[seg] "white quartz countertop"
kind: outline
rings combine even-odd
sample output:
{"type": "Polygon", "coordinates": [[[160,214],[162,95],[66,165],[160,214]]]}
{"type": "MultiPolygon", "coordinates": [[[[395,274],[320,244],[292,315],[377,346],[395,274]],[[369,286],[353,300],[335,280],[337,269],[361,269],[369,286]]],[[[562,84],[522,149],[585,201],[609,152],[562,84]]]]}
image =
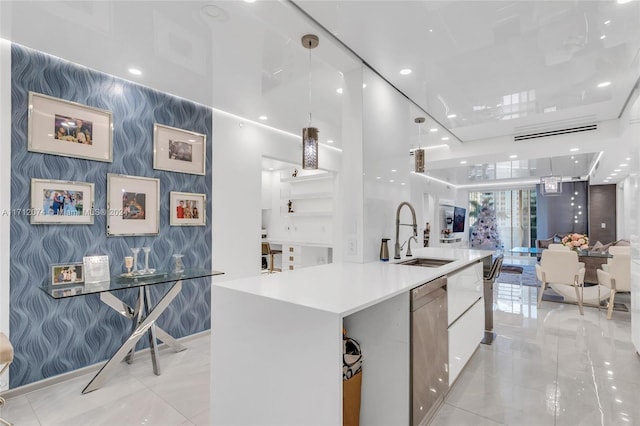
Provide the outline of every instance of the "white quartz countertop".
{"type": "MultiPolygon", "coordinates": [[[[420,248],[413,250],[413,258],[424,257],[455,260],[448,264],[435,268],[402,265],[392,262],[348,263],[333,263],[274,274],[269,274],[212,284],[215,287],[226,288],[334,313],[344,317],[395,296],[436,278],[457,270],[493,254],[491,251],[447,248],[420,248]]],[[[410,259],[404,257],[401,261],[410,259]]]]}

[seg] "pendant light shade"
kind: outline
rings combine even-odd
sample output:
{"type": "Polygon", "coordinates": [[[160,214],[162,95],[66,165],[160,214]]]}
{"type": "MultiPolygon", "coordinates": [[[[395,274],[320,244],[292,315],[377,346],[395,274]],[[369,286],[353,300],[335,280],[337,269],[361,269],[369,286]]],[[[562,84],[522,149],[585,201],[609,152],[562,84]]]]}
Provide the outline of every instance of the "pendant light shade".
{"type": "Polygon", "coordinates": [[[555,176],[547,176],[541,177],[541,194],[547,196],[561,195],[562,189],[562,176],[555,176]]]}
{"type": "Polygon", "coordinates": [[[414,151],[415,161],[415,172],[418,173],[424,173],[425,171],[425,150],[420,148],[414,151]]]}
{"type": "Polygon", "coordinates": [[[309,122],[308,127],[303,128],[302,139],[302,168],[306,170],[311,170],[318,169],[318,129],[311,125],[312,118],[311,109],[311,50],[319,45],[319,39],[316,35],[308,34],[302,37],[301,41],[303,46],[309,50],[309,122]]]}
{"type": "Polygon", "coordinates": [[[550,169],[551,175],[541,177],[540,185],[540,189],[541,195],[548,196],[553,196],[560,195],[562,191],[562,176],[553,175],[552,164],[552,160],[550,157],[549,161],[550,165],[550,169]]]}
{"type": "Polygon", "coordinates": [[[302,142],[302,168],[306,170],[309,169],[318,169],[318,129],[313,127],[308,127],[303,129],[302,142]]]}
{"type": "Polygon", "coordinates": [[[415,173],[425,173],[425,150],[420,148],[421,128],[421,124],[425,122],[425,117],[418,117],[414,119],[414,123],[418,124],[418,149],[414,150],[415,168],[415,173]]]}

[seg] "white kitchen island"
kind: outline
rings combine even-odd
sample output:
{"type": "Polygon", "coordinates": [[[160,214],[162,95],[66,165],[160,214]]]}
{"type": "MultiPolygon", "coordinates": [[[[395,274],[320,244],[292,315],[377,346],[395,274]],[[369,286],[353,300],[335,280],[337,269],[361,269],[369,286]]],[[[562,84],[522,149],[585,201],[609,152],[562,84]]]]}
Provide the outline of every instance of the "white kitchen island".
{"type": "Polygon", "coordinates": [[[482,280],[483,263],[490,263],[492,252],[460,249],[424,248],[414,250],[414,256],[455,260],[443,266],[432,268],[377,262],[363,264],[337,263],[301,269],[284,274],[272,274],[212,284],[211,355],[211,423],[218,425],[342,425],[342,328],[346,328],[349,335],[360,342],[364,356],[362,388],[361,423],[367,425],[408,425],[410,417],[410,289],[445,275],[451,278],[447,286],[449,313],[449,358],[452,372],[455,363],[458,373],[483,338],[484,316],[482,280]]]}

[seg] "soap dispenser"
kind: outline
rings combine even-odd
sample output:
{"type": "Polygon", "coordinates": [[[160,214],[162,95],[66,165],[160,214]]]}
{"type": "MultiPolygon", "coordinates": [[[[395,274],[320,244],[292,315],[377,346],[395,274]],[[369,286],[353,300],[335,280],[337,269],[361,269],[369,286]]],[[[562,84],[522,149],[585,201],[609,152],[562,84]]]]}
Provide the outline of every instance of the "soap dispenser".
{"type": "Polygon", "coordinates": [[[389,254],[387,241],[389,241],[389,238],[382,238],[382,240],[380,250],[380,260],[384,262],[390,261],[389,260],[389,254]]]}

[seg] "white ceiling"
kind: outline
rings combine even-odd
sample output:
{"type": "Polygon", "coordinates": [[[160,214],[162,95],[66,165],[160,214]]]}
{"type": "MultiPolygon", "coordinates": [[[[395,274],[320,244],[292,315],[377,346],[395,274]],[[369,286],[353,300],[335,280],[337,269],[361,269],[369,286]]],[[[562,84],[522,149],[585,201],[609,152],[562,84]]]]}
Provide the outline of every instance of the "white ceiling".
{"type": "MultiPolygon", "coordinates": [[[[522,144],[498,155],[481,148],[520,134],[584,123],[598,123],[601,129],[618,119],[640,75],[640,1],[621,4],[615,1],[259,1],[254,3],[239,1],[40,1],[0,1],[0,34],[3,38],[253,120],[266,114],[265,124],[297,134],[307,124],[309,111],[313,111],[313,124],[321,129],[321,143],[341,147],[341,97],[335,90],[343,85],[344,76],[361,68],[360,58],[416,103],[418,116],[426,112],[452,132],[451,150],[441,150],[428,165],[444,179],[463,184],[477,169],[476,164],[503,164],[511,154],[546,165],[551,155],[559,165],[570,147],[560,148],[545,138],[522,144]],[[312,32],[321,36],[320,46],[310,52],[300,45],[300,36],[312,32]],[[144,73],[136,78],[126,71],[134,65],[144,73]],[[398,74],[401,68],[412,68],[411,75],[398,74]],[[317,26],[317,22],[334,35],[335,39],[317,26]],[[606,87],[596,87],[604,81],[612,82],[606,87]],[[309,14],[315,22],[302,14],[298,8],[309,14]]],[[[617,139],[609,134],[579,146],[585,162],[593,162],[596,152],[605,151],[593,182],[598,183],[625,159],[631,141],[617,139]]],[[[428,119],[422,141],[432,145],[426,129],[438,124],[428,119]]],[[[613,177],[612,183],[625,176],[624,171],[613,177]]],[[[415,134],[413,121],[409,123],[410,134],[415,134]]]]}

